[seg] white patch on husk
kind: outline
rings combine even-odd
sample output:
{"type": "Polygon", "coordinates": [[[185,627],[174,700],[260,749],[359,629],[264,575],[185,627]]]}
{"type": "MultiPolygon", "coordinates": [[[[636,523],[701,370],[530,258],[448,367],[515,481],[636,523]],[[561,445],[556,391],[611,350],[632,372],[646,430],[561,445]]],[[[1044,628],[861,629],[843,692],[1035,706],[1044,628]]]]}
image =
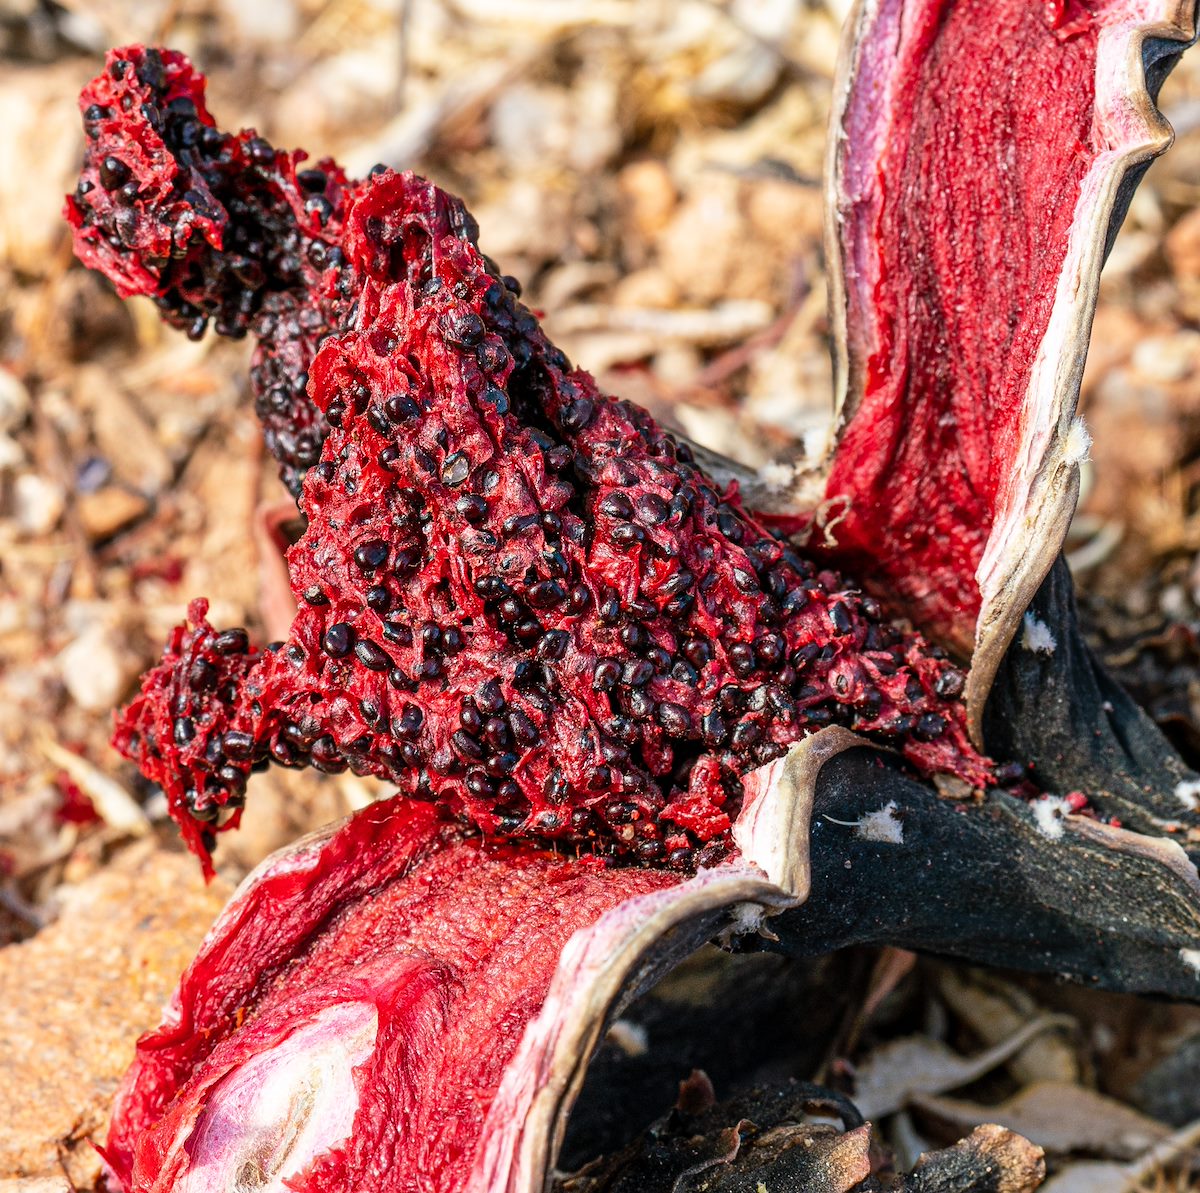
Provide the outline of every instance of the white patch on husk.
{"type": "Polygon", "coordinates": [[[1200,779],[1185,779],[1178,782],[1174,789],[1174,794],[1185,809],[1192,811],[1200,810],[1200,779]]]}
{"type": "Polygon", "coordinates": [[[1063,798],[1051,795],[1045,795],[1036,800],[1030,805],[1038,831],[1046,838],[1052,840],[1059,840],[1064,833],[1063,819],[1072,812],[1071,805],[1063,798]]]}
{"type": "Polygon", "coordinates": [[[903,825],[898,815],[898,805],[893,799],[876,811],[866,814],[857,822],[856,835],[864,841],[899,845],[903,844],[903,825]]]}
{"type": "Polygon", "coordinates": [[[1024,616],[1024,630],[1022,638],[1022,647],[1032,653],[1053,654],[1057,646],[1056,640],[1049,626],[1038,618],[1031,612],[1026,612],[1024,616]]]}
{"type": "Polygon", "coordinates": [[[1200,977],[1200,949],[1180,948],[1179,953],[1180,959],[1200,977]]]}

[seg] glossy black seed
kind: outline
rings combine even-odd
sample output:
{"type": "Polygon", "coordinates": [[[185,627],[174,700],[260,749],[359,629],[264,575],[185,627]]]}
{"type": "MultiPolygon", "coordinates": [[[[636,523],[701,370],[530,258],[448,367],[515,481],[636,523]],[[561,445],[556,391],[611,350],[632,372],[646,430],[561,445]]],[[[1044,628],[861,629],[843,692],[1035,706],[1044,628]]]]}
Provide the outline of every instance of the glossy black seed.
{"type": "Polygon", "coordinates": [[[423,725],[424,715],[419,707],[411,703],[407,703],[402,706],[400,713],[392,718],[390,728],[393,736],[409,741],[415,741],[419,736],[423,725]]]}
{"type": "Polygon", "coordinates": [[[417,667],[417,675],[419,679],[430,681],[440,678],[443,673],[443,664],[441,658],[432,657],[423,660],[417,667]]]}
{"type": "Polygon", "coordinates": [[[728,730],[725,720],[717,709],[711,709],[703,717],[701,723],[701,732],[705,743],[711,747],[717,747],[724,743],[728,734],[728,730]]]}
{"type": "Polygon", "coordinates": [[[468,523],[477,524],[484,520],[487,513],[487,503],[483,498],[473,494],[464,494],[457,499],[456,506],[457,511],[468,523]]]}
{"type": "Polygon", "coordinates": [[[599,503],[599,512],[607,516],[619,519],[627,520],[633,516],[633,506],[631,500],[623,493],[616,490],[607,494],[599,503]]]}
{"type": "Polygon", "coordinates": [[[609,691],[616,687],[622,676],[621,664],[614,658],[601,658],[595,666],[593,673],[593,688],[597,691],[609,691]]]}
{"type": "Polygon", "coordinates": [[[930,741],[940,737],[947,730],[947,721],[938,713],[929,712],[921,715],[918,719],[913,732],[919,740],[930,741]]]}
{"type": "Polygon", "coordinates": [[[633,688],[622,693],[622,703],[630,715],[642,721],[651,715],[655,706],[654,699],[642,688],[633,688]]]}
{"type": "Polygon", "coordinates": [[[314,585],[305,590],[303,597],[307,604],[314,606],[320,606],[329,603],[329,598],[325,592],[318,586],[314,585]]]}
{"type": "Polygon", "coordinates": [[[387,588],[381,585],[374,585],[367,590],[365,598],[367,606],[375,612],[382,615],[387,612],[391,604],[391,596],[387,588]]]}
{"type": "Polygon", "coordinates": [[[704,640],[692,638],[685,641],[682,648],[683,656],[696,668],[702,668],[712,659],[712,648],[710,643],[704,640]]]}
{"type": "Polygon", "coordinates": [[[489,717],[483,726],[483,734],[486,744],[496,750],[502,751],[508,749],[511,743],[510,731],[506,721],[499,717],[489,717]]]}
{"type": "Polygon", "coordinates": [[[692,730],[691,719],[686,709],[679,705],[672,702],[664,701],[658,704],[655,709],[655,718],[659,724],[670,736],[678,738],[685,738],[689,736],[692,730]]]}
{"type": "Polygon", "coordinates": [[[470,459],[464,452],[456,452],[445,459],[441,475],[443,483],[453,487],[460,485],[467,480],[470,472],[470,459]]]}
{"type": "Polygon", "coordinates": [[[583,584],[572,587],[568,600],[568,611],[573,614],[579,614],[586,609],[591,600],[590,591],[583,584]]]}
{"type": "Polygon", "coordinates": [[[253,756],[255,743],[252,735],[244,731],[230,730],[225,733],[221,739],[221,747],[224,754],[231,758],[239,760],[248,760],[253,756]]]}
{"type": "Polygon", "coordinates": [[[814,643],[809,642],[799,647],[789,655],[789,663],[797,672],[802,671],[816,658],[820,648],[814,643]]]}
{"type": "Polygon", "coordinates": [[[614,527],[611,532],[612,541],[620,546],[627,547],[643,542],[645,538],[645,533],[642,528],[631,523],[623,523],[614,527]]]}
{"type": "Polygon", "coordinates": [[[527,596],[529,603],[536,608],[548,608],[559,603],[566,598],[566,590],[556,581],[546,580],[533,584],[528,591],[527,596]]]}
{"type": "Polygon", "coordinates": [[[514,740],[518,746],[528,749],[538,744],[541,739],[540,732],[527,715],[518,709],[512,709],[509,714],[509,726],[514,740]]]}
{"type": "Polygon", "coordinates": [[[197,691],[205,691],[210,690],[216,686],[219,676],[217,669],[202,656],[197,656],[193,661],[189,669],[188,676],[189,686],[197,691]]]}
{"type": "Polygon", "coordinates": [[[517,755],[509,751],[489,756],[484,765],[485,771],[495,777],[501,777],[511,774],[519,760],[517,755]]]}
{"type": "Polygon", "coordinates": [[[570,644],[570,635],[565,631],[556,629],[543,632],[536,648],[536,654],[539,659],[545,661],[555,661],[563,658],[570,644]]]}
{"type": "Polygon", "coordinates": [[[354,561],[362,572],[372,572],[383,566],[388,557],[389,549],[387,542],[377,539],[360,544],[355,550],[353,554],[354,561]]]}
{"type": "Polygon", "coordinates": [[[496,783],[481,770],[473,768],[466,773],[465,784],[468,790],[473,796],[483,799],[493,798],[496,793],[496,783]]]}
{"type": "Polygon", "coordinates": [[[497,681],[489,678],[478,690],[475,698],[479,708],[486,716],[494,716],[502,712],[506,704],[501,687],[497,681]]]}
{"type": "Polygon", "coordinates": [[[220,632],[213,640],[213,647],[216,652],[226,656],[244,653],[249,650],[249,638],[245,629],[235,628],[220,632]]]}
{"type": "Polygon", "coordinates": [[[195,723],[190,717],[181,717],[175,720],[173,727],[173,737],[176,745],[183,748],[195,738],[195,723]]]}
{"type": "Polygon", "coordinates": [[[735,642],[729,648],[728,653],[731,666],[735,674],[740,678],[746,678],[753,674],[756,667],[755,651],[750,644],[742,642],[735,642]]]}
{"type": "Polygon", "coordinates": [[[734,585],[741,591],[748,594],[756,593],[760,591],[758,579],[754,572],[745,568],[734,566],[733,571],[734,585]]]}
{"type": "Polygon", "coordinates": [[[693,687],[698,681],[699,676],[695,668],[683,659],[674,660],[670,669],[670,675],[672,679],[693,687]]]}
{"type": "Polygon", "coordinates": [[[944,698],[955,698],[961,695],[965,686],[965,677],[962,672],[955,669],[947,669],[938,678],[935,683],[935,690],[938,695],[944,698]]]}
{"type": "Polygon", "coordinates": [[[635,508],[638,519],[645,524],[654,526],[659,525],[667,520],[669,513],[668,505],[661,497],[652,493],[644,493],[638,497],[635,508]]]}
{"type": "Polygon", "coordinates": [[[341,658],[348,654],[355,640],[354,630],[349,624],[342,622],[331,624],[327,629],[322,638],[322,649],[333,658],[341,658]]]}
{"type": "Polygon", "coordinates": [[[119,159],[111,155],[103,158],[99,166],[99,176],[102,186],[111,191],[121,186],[130,179],[130,170],[127,164],[119,159]]]}
{"type": "Polygon", "coordinates": [[[620,619],[621,613],[621,606],[619,598],[615,591],[611,589],[605,589],[602,594],[597,612],[601,621],[611,625],[620,619]]]}
{"type": "Polygon", "coordinates": [[[626,662],[621,673],[621,681],[624,685],[632,687],[640,687],[650,682],[656,672],[652,663],[647,660],[635,658],[626,662]]]}
{"type": "Polygon", "coordinates": [[[457,730],[451,736],[451,743],[453,747],[463,758],[473,761],[481,761],[485,755],[483,748],[475,738],[462,730],[457,730]]]}
{"type": "Polygon", "coordinates": [[[741,721],[734,728],[730,738],[730,745],[735,754],[739,754],[749,749],[761,739],[763,729],[754,721],[741,721]]]}
{"type": "Polygon", "coordinates": [[[853,627],[853,621],[850,613],[845,604],[841,602],[833,602],[828,608],[828,615],[835,634],[839,636],[844,636],[850,633],[853,627]]]}
{"type": "Polygon", "coordinates": [[[385,649],[377,643],[369,639],[361,639],[354,645],[354,653],[359,662],[368,668],[375,671],[387,671],[392,667],[393,661],[385,649]]]}
{"type": "Polygon", "coordinates": [[[644,627],[636,623],[626,623],[618,632],[618,636],[623,645],[632,650],[644,649],[648,642],[648,635],[644,627]]]}

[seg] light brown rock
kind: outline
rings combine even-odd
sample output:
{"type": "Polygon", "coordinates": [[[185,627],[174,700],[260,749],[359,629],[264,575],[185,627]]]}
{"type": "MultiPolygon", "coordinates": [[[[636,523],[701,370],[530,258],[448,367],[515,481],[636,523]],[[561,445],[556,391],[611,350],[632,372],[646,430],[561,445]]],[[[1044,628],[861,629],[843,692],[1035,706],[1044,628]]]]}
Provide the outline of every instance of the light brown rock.
{"type": "Polygon", "coordinates": [[[87,1140],[103,1140],[111,1099],[140,1034],[155,1025],[181,973],[230,890],[219,881],[205,889],[195,860],[145,841],[126,850],[97,875],[63,892],[60,918],[29,940],[0,951],[0,1178],[67,1176],[80,1190],[93,1187],[100,1161],[87,1140]]]}

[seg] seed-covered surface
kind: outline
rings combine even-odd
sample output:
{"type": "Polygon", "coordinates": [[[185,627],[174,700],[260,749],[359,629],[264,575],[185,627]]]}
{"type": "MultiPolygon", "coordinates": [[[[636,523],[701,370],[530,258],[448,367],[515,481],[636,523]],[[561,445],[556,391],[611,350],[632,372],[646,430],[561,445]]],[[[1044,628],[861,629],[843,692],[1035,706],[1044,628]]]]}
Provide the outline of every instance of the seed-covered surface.
{"type": "Polygon", "coordinates": [[[252,129],[229,135],[217,129],[205,105],[205,81],[180,52],[131,46],[109,52],[106,70],[86,87],[80,99],[86,142],[85,165],[66,209],[79,259],[108,275],[122,295],[152,295],[166,321],[199,339],[211,320],[217,333],[240,339],[250,331],[259,341],[251,365],[251,387],[268,449],[278,458],[285,483],[297,494],[304,471],[317,460],[327,427],[305,393],[309,366],[323,337],[346,324],[355,287],[340,245],[346,206],[357,186],[328,158],[306,167],[307,153],[277,150],[252,129]]]}
{"type": "Polygon", "coordinates": [[[358,188],[346,214],[342,246],[356,289],[353,327],[325,341],[310,366],[309,394],[330,429],[299,500],[309,525],[287,560],[300,608],[288,640],[257,654],[238,631],[215,634],[196,605],[119,724],[116,744],[166,790],[191,844],[207,855],[214,830],[241,801],[249,771],[270,762],[378,775],[493,835],[536,838],[684,869],[720,856],[742,794],[741,777],[819,727],[838,721],[899,748],[923,773],[950,772],[980,786],[990,775],[963,732],[960,672],[918,636],[890,623],[878,604],[837,573],[803,557],[703,474],[690,455],[642,410],[603,395],[550,344],[510,280],[479,252],[461,205],[415,175],[383,172],[358,188]]]}

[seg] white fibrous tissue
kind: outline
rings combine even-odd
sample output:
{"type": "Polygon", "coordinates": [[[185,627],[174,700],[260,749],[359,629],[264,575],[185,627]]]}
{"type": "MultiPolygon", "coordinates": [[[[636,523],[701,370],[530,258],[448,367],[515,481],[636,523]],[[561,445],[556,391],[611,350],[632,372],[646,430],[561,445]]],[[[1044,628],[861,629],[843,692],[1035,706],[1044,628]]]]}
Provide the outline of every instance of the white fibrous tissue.
{"type": "Polygon", "coordinates": [[[1180,780],[1174,788],[1174,794],[1185,809],[1192,811],[1200,810],[1200,778],[1180,780]]]}
{"type": "Polygon", "coordinates": [[[1024,630],[1022,640],[1023,648],[1033,653],[1053,654],[1057,644],[1053,634],[1048,625],[1031,612],[1027,612],[1024,616],[1024,630]]]}
{"type": "Polygon", "coordinates": [[[1036,800],[1030,805],[1033,813],[1038,831],[1049,840],[1059,840],[1063,834],[1063,818],[1072,812],[1072,806],[1067,800],[1057,796],[1045,795],[1036,800]]]}
{"type": "Polygon", "coordinates": [[[903,825],[898,815],[898,804],[893,800],[876,811],[866,814],[857,822],[856,835],[861,839],[867,841],[899,845],[903,843],[903,825]]]}

